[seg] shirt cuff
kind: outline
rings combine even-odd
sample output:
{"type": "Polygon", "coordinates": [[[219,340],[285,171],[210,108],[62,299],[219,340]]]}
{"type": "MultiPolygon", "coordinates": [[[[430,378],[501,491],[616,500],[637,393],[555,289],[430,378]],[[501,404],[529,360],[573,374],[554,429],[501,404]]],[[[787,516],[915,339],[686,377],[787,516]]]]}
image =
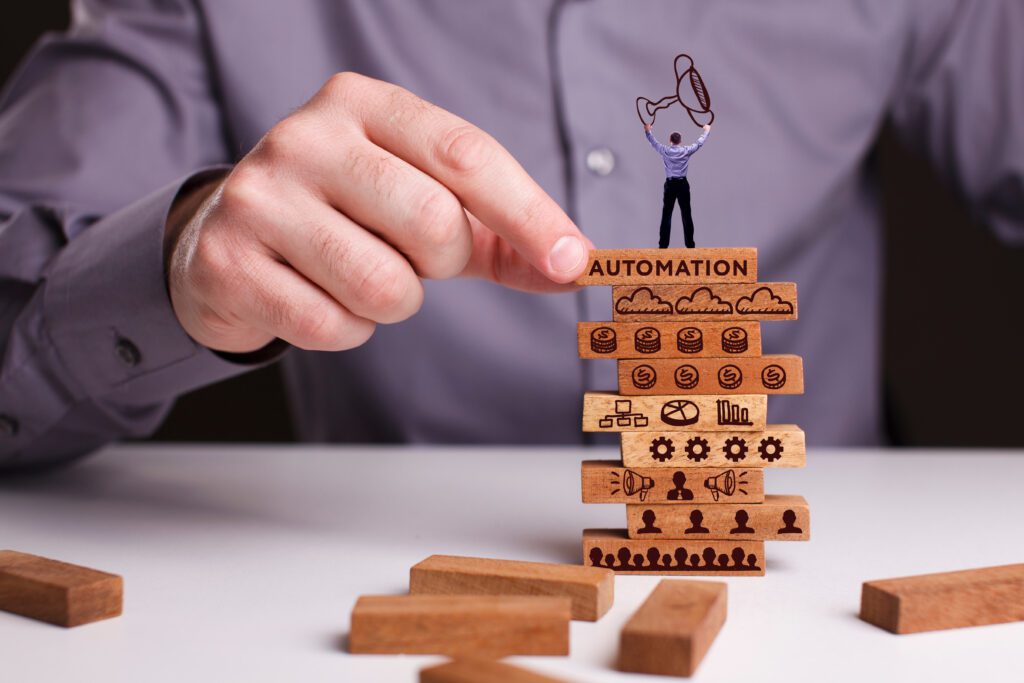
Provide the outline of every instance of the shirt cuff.
{"type": "Polygon", "coordinates": [[[64,368],[86,397],[111,399],[122,405],[146,405],[171,399],[190,390],[233,376],[279,357],[287,346],[273,343],[264,353],[220,355],[195,342],[181,327],[171,305],[164,272],[163,238],[168,212],[181,188],[211,173],[224,171],[225,166],[206,169],[165,187],[130,206],[99,221],[69,243],[46,276],[43,299],[46,332],[64,368]]]}

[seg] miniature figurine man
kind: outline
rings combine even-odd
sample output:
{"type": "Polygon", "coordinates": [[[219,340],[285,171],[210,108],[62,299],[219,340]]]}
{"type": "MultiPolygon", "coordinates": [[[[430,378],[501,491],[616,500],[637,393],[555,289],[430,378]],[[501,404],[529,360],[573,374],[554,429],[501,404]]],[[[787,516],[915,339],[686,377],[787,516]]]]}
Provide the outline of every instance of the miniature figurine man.
{"type": "Polygon", "coordinates": [[[687,177],[689,157],[702,147],[710,131],[710,125],[703,126],[703,133],[694,144],[680,147],[681,137],[680,132],[671,132],[669,139],[671,144],[667,147],[656,140],[651,131],[652,125],[644,125],[646,136],[651,145],[661,156],[665,166],[666,178],[664,186],[663,207],[660,229],[659,248],[664,249],[669,246],[673,205],[678,202],[682,216],[684,228],[685,246],[694,249],[694,227],[690,206],[690,189],[687,177]]]}

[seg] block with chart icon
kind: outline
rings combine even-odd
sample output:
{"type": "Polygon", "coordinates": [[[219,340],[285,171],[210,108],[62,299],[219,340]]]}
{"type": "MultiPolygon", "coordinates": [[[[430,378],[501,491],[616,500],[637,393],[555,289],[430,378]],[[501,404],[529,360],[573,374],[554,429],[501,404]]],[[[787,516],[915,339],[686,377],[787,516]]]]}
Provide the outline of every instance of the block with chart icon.
{"type": "Polygon", "coordinates": [[[612,432],[620,434],[621,461],[586,460],[581,467],[582,498],[585,503],[625,503],[627,528],[583,531],[583,564],[626,574],[764,575],[764,541],[804,541],[810,538],[809,506],[801,496],[765,494],[765,469],[806,465],[805,433],[797,426],[768,424],[768,395],[804,393],[804,367],[800,356],[763,354],[761,325],[765,321],[797,319],[797,285],[790,282],[758,282],[756,249],[721,249],[595,250],[579,285],[611,285],[611,320],[578,323],[578,355],[585,359],[612,359],[618,367],[618,392],[587,391],[583,399],[582,426],[584,432],[612,432]]]}

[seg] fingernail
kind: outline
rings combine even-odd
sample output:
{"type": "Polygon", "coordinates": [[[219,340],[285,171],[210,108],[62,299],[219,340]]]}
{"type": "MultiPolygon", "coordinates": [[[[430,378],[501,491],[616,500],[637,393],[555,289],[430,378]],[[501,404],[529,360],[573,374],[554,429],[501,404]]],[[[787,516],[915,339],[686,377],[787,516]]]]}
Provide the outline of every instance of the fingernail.
{"type": "Polygon", "coordinates": [[[566,235],[560,238],[554,245],[549,254],[549,261],[551,269],[558,273],[573,273],[580,269],[587,254],[586,247],[578,237],[566,235]]]}

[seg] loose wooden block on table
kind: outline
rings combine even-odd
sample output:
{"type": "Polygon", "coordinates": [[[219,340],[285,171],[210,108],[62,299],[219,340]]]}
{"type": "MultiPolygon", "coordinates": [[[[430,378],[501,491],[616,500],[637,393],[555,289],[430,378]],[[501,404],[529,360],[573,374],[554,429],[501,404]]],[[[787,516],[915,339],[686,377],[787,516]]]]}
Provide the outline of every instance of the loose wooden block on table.
{"type": "Polygon", "coordinates": [[[749,284],[669,285],[613,286],[613,321],[745,320],[797,320],[797,289],[795,283],[753,283],[749,284]]]}
{"type": "Polygon", "coordinates": [[[620,395],[673,394],[802,394],[804,389],[802,359],[795,355],[773,355],[753,358],[661,359],[630,359],[618,361],[618,385],[620,395]]]}
{"type": "Polygon", "coordinates": [[[563,679],[547,676],[500,661],[480,659],[458,659],[420,670],[419,683],[566,683],[563,679]]]}
{"type": "Polygon", "coordinates": [[[120,576],[68,563],[11,550],[1,550],[0,555],[0,610],[17,614],[64,627],[72,627],[118,616],[122,613],[123,597],[123,580],[120,576]]]}
{"type": "Polygon", "coordinates": [[[582,503],[716,503],[720,502],[759,503],[764,500],[763,468],[626,468],[616,461],[590,460],[582,462],[581,472],[582,484],[582,503]]]}
{"type": "Polygon", "coordinates": [[[440,555],[433,555],[410,569],[410,594],[541,595],[569,597],[572,602],[572,619],[595,621],[605,614],[612,605],[614,594],[614,574],[608,570],[573,565],[440,555]]]}
{"type": "Polygon", "coordinates": [[[580,357],[588,359],[611,358],[699,358],[760,356],[762,352],[760,322],[728,322],[694,321],[690,322],[578,322],[578,348],[580,357]]]}
{"type": "Polygon", "coordinates": [[[643,249],[591,250],[585,274],[575,282],[580,285],[600,285],[662,283],[752,283],[757,281],[757,250],[753,248],[704,248],[700,249],[643,249]]]}
{"type": "Polygon", "coordinates": [[[360,597],[352,612],[348,647],[353,654],[440,654],[452,656],[464,655],[497,659],[509,655],[567,655],[569,651],[569,624],[571,613],[570,598],[545,596],[381,595],[360,597]]]}
{"type": "Polygon", "coordinates": [[[737,503],[717,504],[684,504],[627,505],[627,533],[630,538],[705,539],[735,539],[797,541],[805,541],[810,539],[809,508],[805,499],[796,495],[765,495],[763,503],[750,505],[737,503]]]}
{"type": "Polygon", "coordinates": [[[647,599],[628,621],[621,632],[618,668],[625,672],[681,676],[693,675],[725,622],[727,614],[727,584],[719,582],[672,580],[662,580],[647,599]]]}
{"type": "Polygon", "coordinates": [[[715,432],[711,431],[689,432],[622,432],[621,437],[621,451],[623,464],[628,467],[730,467],[741,465],[748,467],[804,467],[806,463],[805,434],[796,425],[768,425],[763,432],[715,432]]]}
{"type": "Polygon", "coordinates": [[[872,581],[863,583],[860,617],[865,621],[897,634],[904,634],[1011,622],[1024,620],[1024,563],[1000,566],[872,581]]]}
{"type": "Polygon", "coordinates": [[[729,576],[764,576],[764,541],[746,540],[678,539],[629,539],[624,529],[585,529],[583,533],[583,565],[608,568],[620,574],[643,574],[729,576]]]}
{"type": "Polygon", "coordinates": [[[767,395],[740,395],[720,396],[696,395],[683,398],[671,395],[653,396],[624,396],[609,392],[587,392],[584,396],[582,430],[586,432],[604,432],[661,431],[684,429],[698,431],[760,431],[766,428],[767,395]]]}

